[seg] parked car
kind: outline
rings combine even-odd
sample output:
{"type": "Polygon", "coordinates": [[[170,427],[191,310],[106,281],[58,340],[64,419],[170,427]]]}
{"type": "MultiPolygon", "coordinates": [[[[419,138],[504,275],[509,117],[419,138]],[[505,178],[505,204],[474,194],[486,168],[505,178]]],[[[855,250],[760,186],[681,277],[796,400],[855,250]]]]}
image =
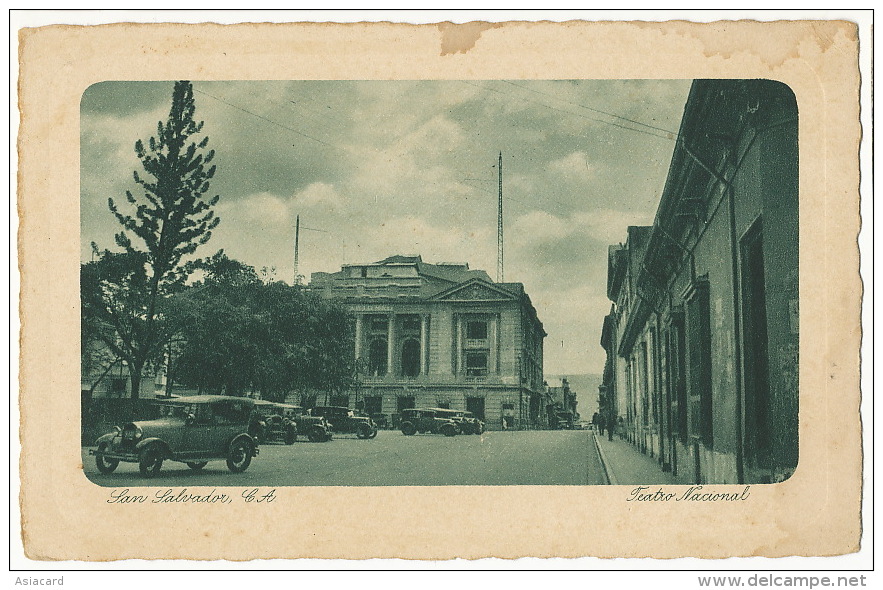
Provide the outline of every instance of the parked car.
{"type": "Polygon", "coordinates": [[[331,425],[324,417],[311,415],[309,411],[300,406],[286,405],[285,411],[296,417],[297,431],[297,436],[306,436],[310,442],[326,442],[332,440],[333,436],[331,425]]]}
{"type": "Polygon", "coordinates": [[[185,463],[193,470],[200,470],[211,460],[225,459],[228,469],[233,472],[245,471],[259,451],[257,442],[248,432],[254,404],[252,399],[225,396],[208,395],[177,398],[158,405],[160,417],[156,419],[130,422],[99,438],[96,442],[97,449],[91,451],[99,471],[106,474],[113,472],[121,461],[138,463],[141,474],[147,478],[158,474],[164,461],[171,460],[185,463]]]}
{"type": "Polygon", "coordinates": [[[449,437],[455,436],[460,430],[459,424],[449,417],[440,415],[436,409],[406,409],[401,412],[401,423],[400,427],[403,434],[409,436],[419,432],[420,433],[444,434],[449,437]]]}
{"type": "Polygon", "coordinates": [[[296,417],[291,409],[295,407],[262,400],[255,400],[253,413],[249,429],[249,433],[261,444],[268,442],[283,442],[289,446],[296,441],[297,431],[296,417]]]}
{"type": "Polygon", "coordinates": [[[566,412],[557,412],[556,415],[557,420],[556,425],[556,429],[573,429],[574,427],[573,414],[566,412]]]}
{"type": "Polygon", "coordinates": [[[384,414],[371,414],[370,417],[374,422],[378,429],[388,429],[392,427],[390,420],[388,416],[384,414]]]}
{"type": "Polygon", "coordinates": [[[319,406],[311,409],[311,416],[320,416],[324,418],[329,422],[334,433],[349,434],[356,434],[359,439],[371,439],[377,436],[378,429],[372,419],[366,416],[356,416],[353,410],[346,407],[334,406],[319,406]]]}
{"type": "Polygon", "coordinates": [[[449,418],[458,424],[458,430],[460,434],[482,434],[485,430],[483,422],[475,418],[471,412],[441,408],[429,408],[434,411],[438,417],[442,417],[449,418]]]}
{"type": "Polygon", "coordinates": [[[473,413],[464,411],[463,413],[463,420],[471,434],[475,434],[479,435],[484,433],[486,429],[485,426],[485,422],[475,417],[473,413]]]}

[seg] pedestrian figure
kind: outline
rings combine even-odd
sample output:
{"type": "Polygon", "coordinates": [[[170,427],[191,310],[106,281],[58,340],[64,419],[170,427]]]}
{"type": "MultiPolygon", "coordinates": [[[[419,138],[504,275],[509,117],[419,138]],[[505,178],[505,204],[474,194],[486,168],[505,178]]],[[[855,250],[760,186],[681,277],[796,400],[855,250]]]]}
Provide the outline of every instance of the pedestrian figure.
{"type": "Polygon", "coordinates": [[[502,430],[507,430],[507,423],[506,416],[503,416],[502,419],[502,430]]]}
{"type": "Polygon", "coordinates": [[[604,415],[599,414],[598,421],[598,427],[600,431],[601,436],[603,437],[605,428],[606,426],[606,421],[604,415]]]}
{"type": "Polygon", "coordinates": [[[616,424],[616,418],[612,413],[608,419],[607,429],[608,431],[608,440],[612,442],[613,438],[614,431],[616,424]]]}
{"type": "Polygon", "coordinates": [[[597,412],[595,412],[592,417],[592,423],[596,431],[600,428],[600,414],[597,412]]]}

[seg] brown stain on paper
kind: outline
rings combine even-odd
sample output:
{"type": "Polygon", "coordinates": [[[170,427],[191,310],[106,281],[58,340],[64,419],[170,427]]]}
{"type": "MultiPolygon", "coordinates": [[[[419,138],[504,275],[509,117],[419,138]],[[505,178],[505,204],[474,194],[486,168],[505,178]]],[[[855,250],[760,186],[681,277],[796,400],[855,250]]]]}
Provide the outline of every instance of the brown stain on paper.
{"type": "Polygon", "coordinates": [[[460,24],[448,21],[436,24],[442,35],[440,56],[448,55],[456,53],[466,53],[473,48],[483,32],[488,30],[502,27],[504,23],[495,23],[476,21],[460,24]]]}
{"type": "MultiPolygon", "coordinates": [[[[856,26],[850,22],[511,23],[481,38],[484,32],[504,25],[480,22],[407,27],[400,25],[114,25],[29,29],[20,32],[18,211],[21,282],[20,495],[21,538],[26,557],[37,560],[197,559],[342,558],[459,559],[537,557],[704,557],[834,555],[857,550],[860,530],[861,470],[856,318],[861,305],[854,238],[858,230],[858,80],[856,26]],[[81,372],[77,353],[79,225],[79,165],[79,101],[85,87],[108,78],[169,80],[196,76],[206,79],[506,79],[775,78],[790,84],[801,102],[801,235],[820,236],[801,243],[801,394],[800,467],[786,483],[752,486],[750,501],[733,505],[631,504],[626,486],[285,487],[277,490],[278,500],[266,505],[197,506],[107,505],[108,492],[82,477],[78,396],[56,393],[74,391],[81,372]],[[349,514],[368,514],[383,526],[363,527],[359,519],[340,519],[330,525],[320,511],[297,511],[301,506],[346,506],[349,514]],[[487,506],[504,506],[517,517],[505,520],[487,506]],[[837,439],[826,435],[829,424],[837,424],[837,439]],[[471,523],[472,533],[464,536],[463,522],[471,523]]],[[[157,491],[134,479],[130,485],[148,497],[157,491]]],[[[242,490],[231,479],[224,489],[235,495],[242,490]]]]}
{"type": "MultiPolygon", "coordinates": [[[[858,24],[847,21],[778,21],[786,26],[775,27],[775,34],[764,35],[758,39],[757,26],[777,24],[745,20],[740,21],[720,21],[708,23],[698,23],[686,21],[667,21],[664,34],[674,34],[693,39],[701,43],[705,57],[729,59],[741,54],[752,54],[762,58],[771,69],[781,67],[787,60],[806,59],[806,51],[824,54],[837,42],[839,34],[850,43],[858,43],[858,24]],[[756,43],[745,42],[750,38],[756,38],[756,43]],[[815,45],[815,52],[810,49],[809,44],[815,45]]],[[[633,22],[640,28],[659,30],[659,22],[633,22]]]]}

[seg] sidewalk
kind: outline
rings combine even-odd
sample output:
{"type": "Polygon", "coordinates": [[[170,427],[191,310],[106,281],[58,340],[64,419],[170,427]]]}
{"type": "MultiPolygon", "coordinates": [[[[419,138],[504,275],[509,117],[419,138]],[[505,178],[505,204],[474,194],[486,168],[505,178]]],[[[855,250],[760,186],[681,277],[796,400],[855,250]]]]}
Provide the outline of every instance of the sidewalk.
{"type": "Polygon", "coordinates": [[[643,454],[634,446],[615,435],[612,441],[608,440],[606,434],[602,437],[598,432],[593,431],[593,436],[597,442],[602,462],[606,469],[611,485],[686,485],[691,482],[684,476],[675,477],[669,472],[663,472],[661,466],[654,457],[643,454]]]}

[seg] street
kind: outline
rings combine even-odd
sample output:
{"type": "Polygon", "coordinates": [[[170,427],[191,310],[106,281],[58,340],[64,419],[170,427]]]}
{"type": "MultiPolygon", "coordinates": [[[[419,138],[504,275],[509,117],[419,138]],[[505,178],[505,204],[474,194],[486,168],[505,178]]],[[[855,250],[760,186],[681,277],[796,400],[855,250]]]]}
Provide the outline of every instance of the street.
{"type": "Polygon", "coordinates": [[[449,438],[439,435],[404,436],[400,431],[382,430],[375,439],[363,440],[340,434],[328,443],[310,443],[300,438],[294,445],[264,444],[246,472],[237,474],[229,472],[223,460],[211,461],[202,471],[193,471],[182,463],[166,461],[157,477],[148,480],[139,475],[137,463],[121,463],[114,473],[105,475],[99,473],[87,448],[83,448],[83,463],[87,477],[98,485],[110,487],[129,486],[273,486],[522,485],[601,485],[607,482],[589,431],[489,431],[480,436],[464,435],[449,438]]]}

